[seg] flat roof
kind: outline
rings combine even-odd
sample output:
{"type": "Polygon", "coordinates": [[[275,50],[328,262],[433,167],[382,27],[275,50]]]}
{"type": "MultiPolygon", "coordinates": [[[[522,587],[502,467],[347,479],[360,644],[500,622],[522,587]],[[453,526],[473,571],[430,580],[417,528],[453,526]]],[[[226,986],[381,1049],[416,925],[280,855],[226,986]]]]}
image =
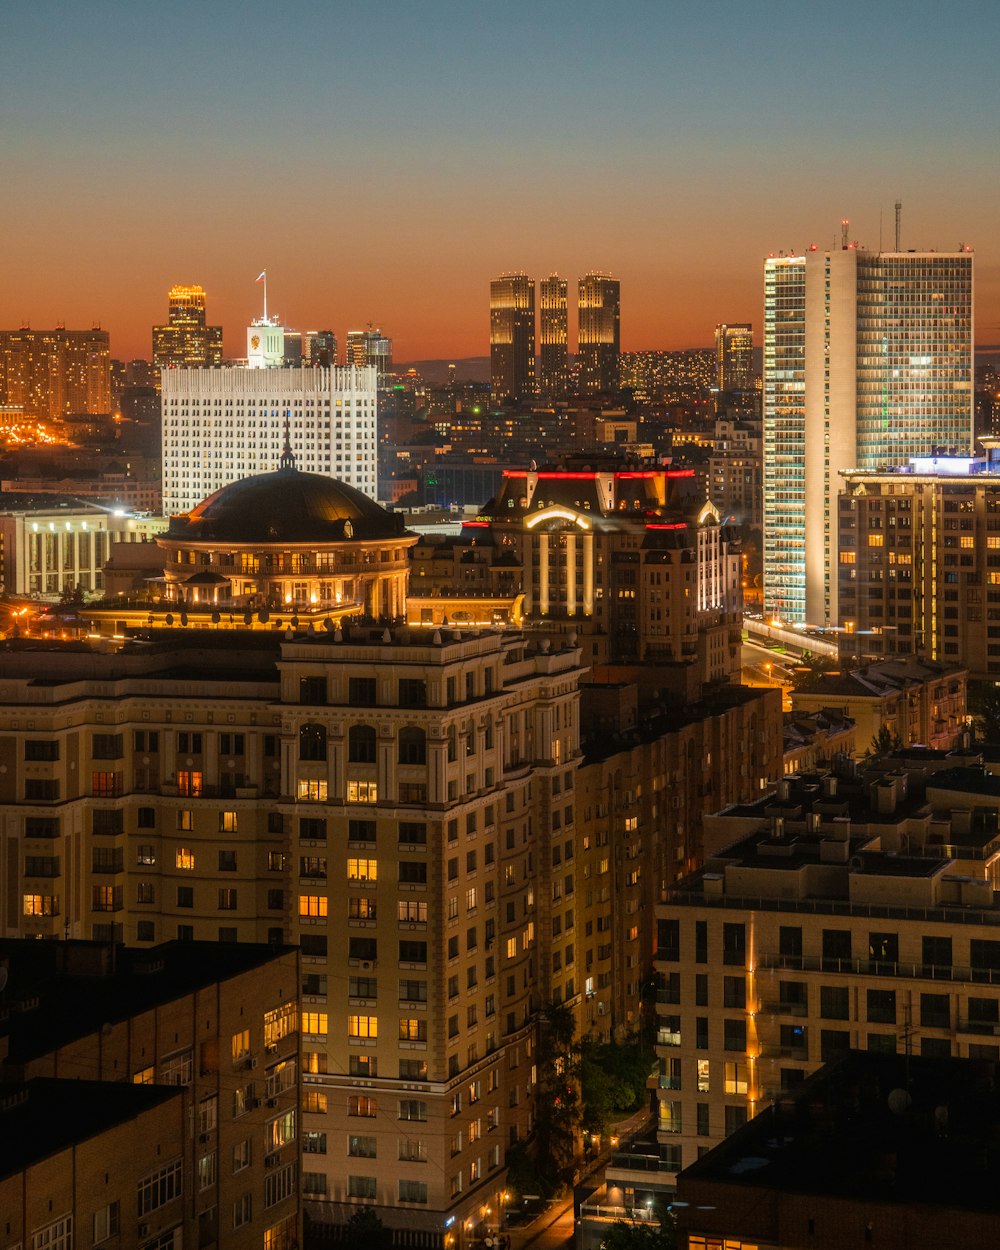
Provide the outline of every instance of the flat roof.
{"type": "Polygon", "coordinates": [[[136,1085],[129,1082],[112,1082],[37,1078],[26,1082],[0,1083],[0,1177],[9,1177],[68,1148],[100,1135],[116,1125],[128,1122],[170,1100],[183,1097],[183,1087],[136,1085]]]}
{"type": "Polygon", "coordinates": [[[14,1063],[26,1062],[80,1038],[96,1033],[106,1024],[115,1024],[218,982],[224,982],[258,968],[296,949],[290,946],[250,943],[188,942],[174,941],[146,949],[119,947],[88,941],[41,942],[29,939],[0,939],[0,964],[7,969],[7,980],[0,1004],[39,1001],[28,1010],[11,1011],[0,1029],[9,1041],[8,1059],[14,1063]]]}

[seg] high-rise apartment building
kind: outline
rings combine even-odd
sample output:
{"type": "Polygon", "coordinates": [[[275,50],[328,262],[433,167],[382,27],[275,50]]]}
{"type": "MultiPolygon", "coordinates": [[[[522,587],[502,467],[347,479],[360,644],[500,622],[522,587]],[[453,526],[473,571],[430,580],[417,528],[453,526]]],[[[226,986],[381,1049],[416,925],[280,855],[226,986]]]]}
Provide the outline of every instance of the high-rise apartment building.
{"type": "Polygon", "coordinates": [[[111,374],[109,333],[100,329],[36,331],[23,328],[15,331],[0,331],[0,405],[18,407],[29,417],[57,420],[71,414],[107,414],[111,412],[111,374]]]}
{"type": "Polygon", "coordinates": [[[173,369],[163,371],[162,400],[163,509],[166,516],[189,511],[211,494],[239,478],[277,470],[285,443],[286,421],[290,448],[300,469],[332,476],[375,498],[377,490],[377,382],[375,368],[284,368],[284,330],[278,323],[260,318],[249,327],[247,366],[213,369],[173,369]]]}
{"type": "Polygon", "coordinates": [[[959,455],[971,448],[973,421],[973,258],[970,252],[869,253],[847,244],[840,250],[769,258],[765,264],[764,392],[764,569],[766,610],[787,622],[838,625],[836,496],[841,472],[855,467],[873,471],[944,451],[959,455]]]}
{"type": "Polygon", "coordinates": [[[168,322],[164,325],[154,326],[152,332],[153,363],[161,368],[180,367],[204,367],[222,364],[222,327],[207,325],[206,296],[203,287],[178,285],[172,288],[168,297],[168,322]]]}
{"type": "Polygon", "coordinates": [[[578,289],[578,360],[581,392],[585,394],[614,393],[620,389],[620,282],[609,275],[592,271],[580,279],[578,289]]]}
{"type": "Polygon", "coordinates": [[[747,323],[720,324],[716,326],[715,336],[716,352],[716,383],[720,393],[750,390],[753,384],[752,351],[752,325],[747,323]]]}
{"type": "Polygon", "coordinates": [[[303,344],[304,358],[307,363],[315,367],[333,368],[337,365],[338,344],[336,336],[332,330],[311,330],[305,332],[303,344]]]}
{"type": "Polygon", "coordinates": [[[491,388],[494,402],[519,401],[530,398],[536,393],[535,365],[535,285],[533,279],[522,273],[502,275],[490,283],[490,307],[491,388]]]}
{"type": "Polygon", "coordinates": [[[539,282],[540,310],[539,335],[539,391],[544,396],[557,396],[565,393],[568,386],[568,285],[567,280],[553,274],[539,282]]]}
{"type": "Polygon", "coordinates": [[[392,340],[370,325],[366,330],[349,330],[346,339],[346,365],[358,368],[374,368],[379,379],[392,371],[392,340]]]}

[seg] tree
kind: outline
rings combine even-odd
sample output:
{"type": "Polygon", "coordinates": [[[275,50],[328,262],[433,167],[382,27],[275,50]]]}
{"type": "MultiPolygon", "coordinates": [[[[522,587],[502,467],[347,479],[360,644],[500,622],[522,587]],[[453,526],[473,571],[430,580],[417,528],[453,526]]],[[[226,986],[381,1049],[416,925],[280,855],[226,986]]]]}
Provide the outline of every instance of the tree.
{"type": "Polygon", "coordinates": [[[991,682],[970,682],[968,688],[968,708],[973,718],[972,724],[976,738],[984,743],[1000,743],[1000,688],[991,682]]]}
{"type": "Polygon", "coordinates": [[[62,591],[60,595],[60,604],[66,606],[81,606],[85,601],[85,596],[83,588],[79,583],[71,587],[67,584],[62,591]]]}
{"type": "Polygon", "coordinates": [[[391,1243],[391,1236],[374,1209],[370,1207],[359,1207],[347,1222],[340,1244],[346,1250],[387,1250],[391,1243]]]}
{"type": "Polygon", "coordinates": [[[816,655],[808,651],[803,651],[798,664],[794,667],[791,680],[791,687],[793,691],[803,691],[814,685],[822,676],[839,670],[839,665],[832,657],[816,655]]]}
{"type": "Polygon", "coordinates": [[[579,1093],[579,1052],[574,1046],[575,1025],[572,1011],[564,1005],[550,1004],[539,1013],[538,1065],[538,1088],[536,1102],[535,1143],[540,1174],[556,1184],[566,1179],[574,1158],[577,1134],[582,1118],[579,1093]]]}
{"type": "Polygon", "coordinates": [[[873,735],[864,757],[865,762],[870,762],[899,749],[902,745],[900,737],[890,731],[886,725],[881,725],[877,733],[873,735]]]}
{"type": "Polygon", "coordinates": [[[613,1223],[601,1243],[601,1250],[676,1250],[677,1243],[675,1222],[672,1213],[664,1207],[657,1207],[659,1222],[629,1222],[621,1219],[613,1223]]]}

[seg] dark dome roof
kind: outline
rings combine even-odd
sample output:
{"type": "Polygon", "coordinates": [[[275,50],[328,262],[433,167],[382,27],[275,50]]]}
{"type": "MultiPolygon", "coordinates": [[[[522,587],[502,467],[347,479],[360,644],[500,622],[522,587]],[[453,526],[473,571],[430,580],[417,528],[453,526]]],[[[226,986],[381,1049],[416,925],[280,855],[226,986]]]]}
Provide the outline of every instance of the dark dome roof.
{"type": "Polygon", "coordinates": [[[389,512],[354,487],[327,476],[303,472],[293,467],[284,467],[276,471],[241,479],[220,489],[186,514],[172,517],[165,538],[201,542],[221,541],[242,544],[287,542],[294,543],[387,539],[404,534],[403,517],[389,512]]]}

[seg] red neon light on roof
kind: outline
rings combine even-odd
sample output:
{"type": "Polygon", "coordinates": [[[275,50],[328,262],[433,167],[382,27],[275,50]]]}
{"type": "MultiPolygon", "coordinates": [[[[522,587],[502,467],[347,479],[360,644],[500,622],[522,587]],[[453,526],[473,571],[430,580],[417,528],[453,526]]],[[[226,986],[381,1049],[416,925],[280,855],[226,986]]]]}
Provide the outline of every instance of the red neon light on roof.
{"type": "Polygon", "coordinates": [[[488,521],[474,520],[462,521],[463,528],[468,527],[475,527],[488,528],[490,524],[488,521]]]}
{"type": "Polygon", "coordinates": [[[687,528],[687,522],[680,522],[678,523],[647,523],[645,528],[656,530],[678,530],[687,528]]]}
{"type": "MultiPolygon", "coordinates": [[[[610,472],[617,479],[644,479],[660,477],[675,478],[687,478],[695,476],[695,469],[659,469],[657,470],[610,472]]],[[[539,471],[534,474],[538,479],[553,480],[595,480],[599,472],[581,472],[539,471]]],[[[503,470],[502,475],[506,478],[523,478],[528,476],[528,470],[503,470]]]]}

